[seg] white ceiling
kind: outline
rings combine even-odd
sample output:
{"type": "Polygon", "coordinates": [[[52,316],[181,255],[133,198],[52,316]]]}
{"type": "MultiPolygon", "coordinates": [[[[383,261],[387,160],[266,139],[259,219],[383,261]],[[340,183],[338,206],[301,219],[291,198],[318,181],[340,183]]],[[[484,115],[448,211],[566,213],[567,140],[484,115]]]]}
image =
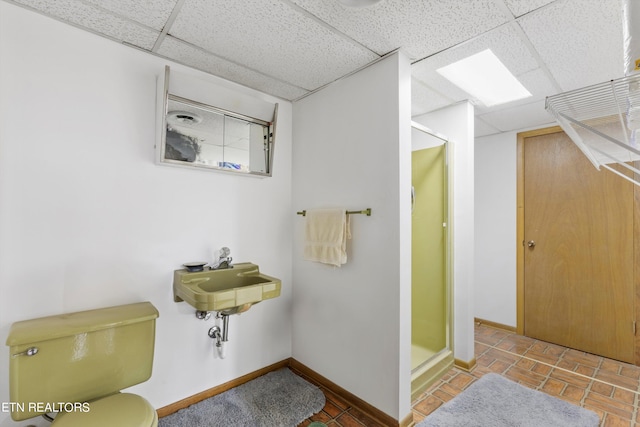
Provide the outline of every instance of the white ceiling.
{"type": "Polygon", "coordinates": [[[295,100],[400,48],[413,60],[412,109],[415,116],[470,98],[435,72],[437,68],[488,48],[492,50],[533,95],[527,99],[490,108],[476,103],[476,137],[545,124],[552,121],[544,109],[545,96],[623,77],[622,0],[383,0],[368,8],[345,7],[337,0],[5,0],[123,43],[288,100],[295,100]]]}

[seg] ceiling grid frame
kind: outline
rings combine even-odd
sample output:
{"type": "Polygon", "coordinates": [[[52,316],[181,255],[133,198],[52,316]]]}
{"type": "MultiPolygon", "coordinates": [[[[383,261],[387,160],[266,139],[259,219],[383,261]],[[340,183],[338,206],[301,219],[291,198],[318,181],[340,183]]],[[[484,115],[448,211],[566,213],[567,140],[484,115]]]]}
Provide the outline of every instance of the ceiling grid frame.
{"type": "Polygon", "coordinates": [[[457,55],[469,54],[469,48],[494,48],[494,44],[508,55],[524,55],[522,46],[526,46],[529,61],[534,61],[538,68],[516,76],[537,91],[531,99],[488,108],[476,103],[476,136],[514,130],[514,126],[530,127],[553,122],[553,117],[541,111],[544,98],[560,92],[621,77],[625,71],[599,62],[613,63],[620,56],[621,8],[618,2],[595,0],[385,0],[366,8],[353,8],[342,5],[339,0],[328,0],[318,3],[299,0],[239,0],[227,3],[203,2],[196,0],[75,0],[0,0],[47,16],[75,27],[163,58],[177,62],[293,102],[378,60],[399,48],[411,57],[414,85],[412,101],[414,115],[442,108],[471,97],[448,83],[436,78],[422,75],[423,62],[435,64],[443,57],[453,61],[457,55]],[[202,13],[192,8],[208,7],[212,4],[224,7],[228,16],[235,16],[233,31],[227,29],[219,43],[227,50],[218,50],[204,34],[193,39],[180,37],[179,20],[202,13]],[[251,59],[232,46],[252,45],[257,43],[270,53],[268,57],[251,59]],[[233,8],[258,9],[264,21],[252,21],[233,8]],[[573,78],[565,73],[572,68],[589,71],[573,78]],[[261,32],[249,25],[269,27],[271,21],[273,34],[261,32]],[[584,47],[586,39],[599,41],[592,51],[584,47]],[[571,58],[564,59],[557,49],[570,49],[571,58]],[[553,36],[541,37],[541,33],[553,32],[553,36]]]}

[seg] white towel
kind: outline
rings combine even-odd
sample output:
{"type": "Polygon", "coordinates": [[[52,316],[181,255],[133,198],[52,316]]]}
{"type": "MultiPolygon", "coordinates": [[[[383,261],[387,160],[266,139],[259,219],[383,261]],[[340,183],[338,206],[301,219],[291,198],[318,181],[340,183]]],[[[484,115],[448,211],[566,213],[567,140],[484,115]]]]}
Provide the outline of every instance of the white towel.
{"type": "Polygon", "coordinates": [[[347,262],[346,245],[346,240],[351,238],[349,222],[349,216],[344,208],[339,208],[335,209],[315,209],[306,211],[306,219],[304,249],[304,259],[312,261],[319,262],[339,267],[347,262]]]}

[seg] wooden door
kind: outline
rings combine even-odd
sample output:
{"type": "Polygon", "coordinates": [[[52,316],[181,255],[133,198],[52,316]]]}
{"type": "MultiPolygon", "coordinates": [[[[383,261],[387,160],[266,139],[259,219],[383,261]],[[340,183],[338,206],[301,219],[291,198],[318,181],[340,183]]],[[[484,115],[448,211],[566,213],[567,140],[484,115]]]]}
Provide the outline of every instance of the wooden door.
{"type": "Polygon", "coordinates": [[[522,146],[524,171],[524,334],[531,337],[623,361],[634,363],[634,223],[634,185],[609,171],[597,171],[563,131],[525,138],[522,146]]]}

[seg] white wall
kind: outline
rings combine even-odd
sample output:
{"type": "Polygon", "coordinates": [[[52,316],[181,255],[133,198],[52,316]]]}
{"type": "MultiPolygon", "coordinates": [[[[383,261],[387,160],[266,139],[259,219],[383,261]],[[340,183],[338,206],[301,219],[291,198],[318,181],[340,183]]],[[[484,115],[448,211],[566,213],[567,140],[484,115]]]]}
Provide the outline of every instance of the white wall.
{"type": "Polygon", "coordinates": [[[473,106],[467,102],[463,102],[431,113],[415,117],[414,121],[427,127],[440,134],[446,135],[451,142],[450,152],[452,157],[453,181],[452,185],[453,223],[453,297],[454,357],[464,362],[470,362],[474,357],[474,279],[474,122],[473,106]]]}
{"type": "Polygon", "coordinates": [[[296,210],[326,207],[344,207],[350,209],[372,208],[372,217],[355,215],[351,218],[352,238],[348,244],[348,263],[339,268],[302,260],[304,218],[298,217],[294,226],[293,261],[293,357],[312,369],[395,418],[400,420],[410,413],[410,287],[411,283],[410,228],[411,143],[410,138],[410,72],[408,59],[402,53],[397,53],[349,77],[345,78],[294,104],[293,203],[296,210]]]}
{"type": "Polygon", "coordinates": [[[517,132],[509,132],[476,139],[475,150],[475,248],[476,257],[475,270],[475,317],[510,326],[516,326],[516,221],[517,208],[516,203],[517,132]]]}
{"type": "MultiPolygon", "coordinates": [[[[0,1],[0,339],[4,344],[11,322],[36,317],[149,300],[159,309],[153,377],[134,389],[158,408],[291,356],[292,227],[295,216],[291,201],[292,104],[174,64],[172,68],[200,79],[202,91],[219,90],[221,102],[235,102],[248,97],[265,102],[280,102],[273,178],[257,179],[212,172],[159,166],[154,163],[156,76],[164,72],[165,61],[0,1]],[[210,260],[212,251],[224,245],[231,247],[234,260],[258,263],[265,273],[282,278],[282,295],[231,319],[226,360],[214,359],[212,342],[206,332],[214,323],[197,320],[189,304],[172,302],[172,272],[185,261],[210,260]]],[[[0,352],[0,402],[8,402],[8,348],[0,352]]],[[[12,425],[8,414],[0,412],[0,425],[12,425]]]]}

